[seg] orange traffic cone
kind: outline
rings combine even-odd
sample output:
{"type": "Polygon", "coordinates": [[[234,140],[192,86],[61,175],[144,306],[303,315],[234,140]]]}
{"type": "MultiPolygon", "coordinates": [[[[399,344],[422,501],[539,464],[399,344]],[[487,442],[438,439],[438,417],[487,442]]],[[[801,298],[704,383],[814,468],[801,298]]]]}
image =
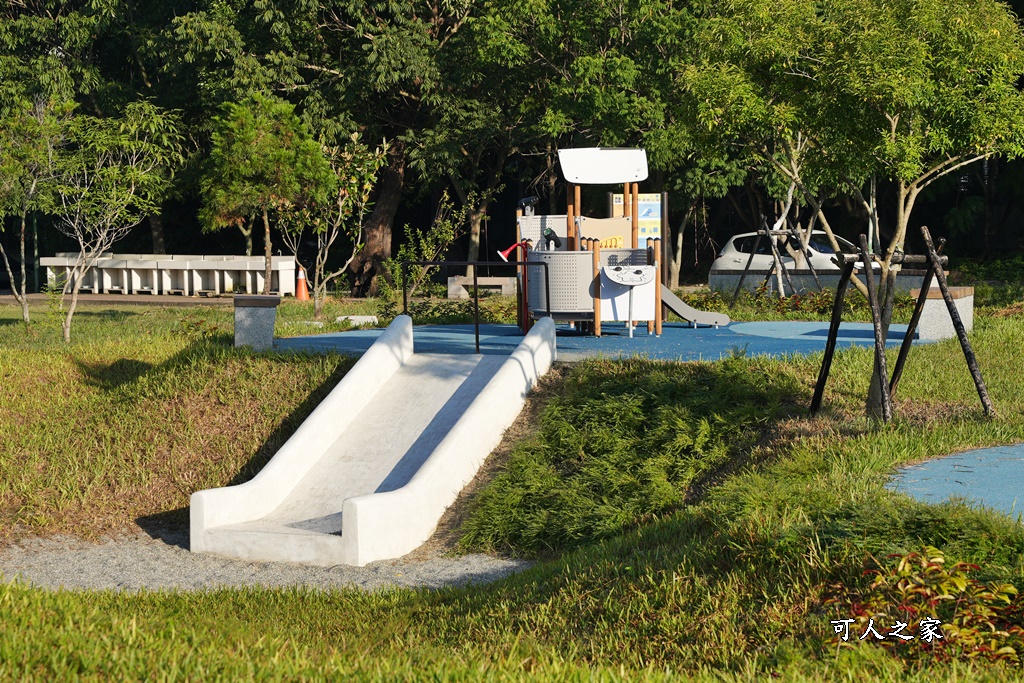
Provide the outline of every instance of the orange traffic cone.
{"type": "Polygon", "coordinates": [[[304,268],[300,265],[298,270],[296,292],[296,301],[309,301],[310,297],[309,295],[306,276],[304,268]]]}

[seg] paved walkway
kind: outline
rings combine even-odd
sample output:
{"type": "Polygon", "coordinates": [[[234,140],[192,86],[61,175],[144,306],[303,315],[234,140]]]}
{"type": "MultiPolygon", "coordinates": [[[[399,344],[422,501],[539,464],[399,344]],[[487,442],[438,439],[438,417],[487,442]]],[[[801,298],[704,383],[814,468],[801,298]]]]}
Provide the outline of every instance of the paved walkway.
{"type": "MultiPolygon", "coordinates": [[[[638,326],[631,340],[623,324],[604,324],[601,338],[578,334],[564,325],[559,326],[557,344],[559,361],[574,361],[589,357],[624,357],[640,355],[655,359],[692,361],[697,360],[715,360],[737,353],[777,356],[814,353],[824,351],[829,323],[785,322],[756,322],[752,323],[734,323],[722,328],[701,327],[695,328],[683,323],[665,323],[662,336],[647,335],[644,325],[638,326]]],[[[344,332],[278,339],[274,343],[276,348],[283,350],[326,351],[331,350],[352,355],[361,355],[383,330],[355,330],[344,332]]],[[[474,329],[472,325],[416,326],[414,333],[415,352],[420,353],[474,353],[474,329]]],[[[523,337],[514,325],[480,325],[480,348],[482,354],[509,354],[523,337]]],[[[838,347],[873,345],[873,333],[870,323],[842,323],[838,347]]],[[[906,325],[892,325],[889,345],[899,345],[906,330],[906,325]]]]}
{"type": "Polygon", "coordinates": [[[961,498],[970,503],[982,505],[1018,518],[1024,510],[1024,501],[1021,494],[1021,484],[1024,480],[1024,444],[973,450],[931,460],[902,468],[886,486],[891,490],[901,492],[925,503],[941,503],[952,498],[961,498]]]}

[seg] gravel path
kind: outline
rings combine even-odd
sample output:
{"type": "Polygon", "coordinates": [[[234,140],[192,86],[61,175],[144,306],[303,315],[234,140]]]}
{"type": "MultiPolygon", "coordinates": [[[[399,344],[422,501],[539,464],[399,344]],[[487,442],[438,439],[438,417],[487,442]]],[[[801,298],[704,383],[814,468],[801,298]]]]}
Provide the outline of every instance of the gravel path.
{"type": "Polygon", "coordinates": [[[129,591],[166,589],[195,590],[249,586],[303,586],[320,589],[355,587],[366,590],[376,590],[395,586],[432,588],[494,581],[529,566],[530,562],[475,555],[456,557],[431,556],[374,562],[362,568],[342,565],[326,568],[283,563],[250,562],[188,552],[187,533],[164,533],[160,539],[143,533],[93,544],[69,537],[25,540],[0,550],[0,576],[8,580],[18,577],[39,587],[77,589],[108,589],[129,591]]]}

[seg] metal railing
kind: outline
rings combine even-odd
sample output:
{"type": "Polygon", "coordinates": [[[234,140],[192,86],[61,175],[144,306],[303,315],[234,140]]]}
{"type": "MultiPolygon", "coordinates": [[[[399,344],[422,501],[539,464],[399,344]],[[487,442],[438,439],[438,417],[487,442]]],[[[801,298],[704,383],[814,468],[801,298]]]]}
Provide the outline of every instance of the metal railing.
{"type": "MultiPolygon", "coordinates": [[[[516,261],[510,261],[500,264],[482,261],[402,261],[403,313],[409,316],[408,266],[420,266],[424,267],[439,266],[450,266],[465,267],[472,266],[474,311],[475,353],[480,354],[480,317],[478,275],[479,267],[484,266],[508,265],[516,267],[517,271],[521,267],[525,274],[528,267],[543,267],[545,284],[545,301],[550,302],[550,284],[548,270],[548,264],[544,262],[516,261]]],[[[528,294],[525,287],[520,294],[526,302],[528,294]]],[[[528,322],[524,321],[524,325],[528,328],[528,322]]],[[[528,311],[524,311],[524,315],[528,315],[528,311]]]]}

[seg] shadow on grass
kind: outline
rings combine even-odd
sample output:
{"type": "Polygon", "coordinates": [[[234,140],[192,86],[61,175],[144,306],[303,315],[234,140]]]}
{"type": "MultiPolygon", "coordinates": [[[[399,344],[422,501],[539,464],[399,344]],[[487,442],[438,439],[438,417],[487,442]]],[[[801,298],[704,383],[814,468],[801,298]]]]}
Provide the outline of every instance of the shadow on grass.
{"type": "Polygon", "coordinates": [[[101,389],[105,391],[111,391],[121,386],[137,380],[153,368],[152,364],[132,359],[119,359],[110,364],[96,363],[88,363],[74,358],[74,363],[87,379],[87,384],[101,389]]]}
{"type": "Polygon", "coordinates": [[[118,322],[139,314],[134,311],[128,311],[117,309],[92,310],[78,308],[74,314],[74,318],[90,318],[102,321],[109,321],[118,322]]]}
{"type": "Polygon", "coordinates": [[[780,372],[771,361],[731,358],[715,364],[662,363],[638,358],[614,363],[598,359],[577,365],[566,379],[563,389],[543,411],[537,440],[518,446],[503,471],[470,502],[470,513],[462,524],[463,549],[543,556],[610,537],[640,520],[672,511],[701,498],[703,490],[750,463],[752,455],[778,422],[802,412],[805,391],[790,373],[780,372]]]}
{"type": "MultiPolygon", "coordinates": [[[[96,381],[109,390],[129,383],[145,374],[154,377],[150,383],[156,385],[162,383],[154,376],[171,373],[182,364],[213,363],[226,357],[254,354],[250,350],[232,348],[230,335],[217,335],[209,340],[195,342],[165,362],[153,367],[139,363],[130,368],[131,363],[119,361],[95,373],[96,381]]],[[[241,484],[253,478],[267,463],[351,367],[355,361],[351,359],[341,361],[337,369],[305,398],[252,453],[246,462],[225,485],[230,486],[241,484]]],[[[173,546],[189,549],[190,508],[188,506],[136,518],[135,523],[151,537],[173,546]]],[[[293,352],[283,353],[258,354],[276,363],[291,363],[297,354],[293,352]]],[[[133,401],[130,388],[123,400],[133,401]]]]}

